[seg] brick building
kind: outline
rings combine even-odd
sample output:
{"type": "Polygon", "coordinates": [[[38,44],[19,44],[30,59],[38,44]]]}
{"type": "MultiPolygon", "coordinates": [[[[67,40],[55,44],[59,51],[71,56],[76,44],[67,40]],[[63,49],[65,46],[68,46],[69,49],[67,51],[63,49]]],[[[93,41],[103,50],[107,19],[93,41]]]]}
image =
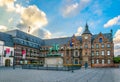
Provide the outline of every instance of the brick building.
{"type": "Polygon", "coordinates": [[[92,35],[92,34],[89,30],[88,26],[86,23],[85,29],[81,36],[77,36],[73,35],[72,37],[61,38],[49,39],[44,40],[44,45],[40,47],[42,48],[40,50],[41,54],[45,54],[44,55],[48,53],[48,51],[47,51],[52,45],[53,44],[58,44],[60,45],[59,54],[60,52],[63,56],[64,62],[64,64],[80,64],[84,65],[85,61],[86,62],[90,65],[88,66],[109,66],[113,64],[114,51],[114,47],[112,35],[112,31],[111,29],[110,33],[101,33],[101,32],[98,34],[92,35]],[[72,45],[72,46],[69,45],[73,44],[72,45]]]}
{"type": "Polygon", "coordinates": [[[14,46],[14,55],[15,63],[18,64],[22,64],[24,59],[24,62],[29,63],[38,63],[43,65],[44,63],[45,56],[49,54],[49,49],[55,44],[59,44],[59,53],[62,55],[63,59],[63,63],[66,64],[82,64],[84,67],[84,63],[87,62],[89,66],[103,66],[108,65],[108,66],[113,64],[114,51],[114,47],[112,34],[112,30],[111,29],[110,33],[103,33],[95,34],[93,35],[90,31],[88,26],[86,23],[85,28],[81,36],[77,36],[73,35],[72,37],[56,38],[50,39],[41,39],[37,37],[31,35],[18,30],[14,30],[6,32],[8,34],[12,35],[12,38],[14,46]],[[23,52],[25,55],[25,57],[23,57],[23,52]]]}

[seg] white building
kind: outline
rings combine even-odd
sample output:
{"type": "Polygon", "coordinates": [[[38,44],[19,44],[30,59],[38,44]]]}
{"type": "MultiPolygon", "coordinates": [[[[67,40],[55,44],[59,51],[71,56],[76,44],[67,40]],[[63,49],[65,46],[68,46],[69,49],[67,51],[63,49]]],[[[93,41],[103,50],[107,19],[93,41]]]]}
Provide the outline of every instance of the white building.
{"type": "Polygon", "coordinates": [[[0,41],[0,66],[4,65],[3,64],[3,60],[4,50],[4,41],[0,41]]]}
{"type": "Polygon", "coordinates": [[[5,46],[3,41],[0,41],[0,65],[3,66],[12,66],[13,64],[14,50],[14,48],[12,47],[5,46]]]}

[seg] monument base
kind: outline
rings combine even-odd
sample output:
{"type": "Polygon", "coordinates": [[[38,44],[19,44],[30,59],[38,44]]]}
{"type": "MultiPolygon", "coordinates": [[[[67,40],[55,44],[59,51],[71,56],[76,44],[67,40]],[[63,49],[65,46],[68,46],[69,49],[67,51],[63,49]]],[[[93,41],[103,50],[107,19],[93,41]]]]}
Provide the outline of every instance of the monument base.
{"type": "Polygon", "coordinates": [[[63,67],[63,58],[61,57],[47,57],[46,56],[45,61],[44,67],[63,67]]]}

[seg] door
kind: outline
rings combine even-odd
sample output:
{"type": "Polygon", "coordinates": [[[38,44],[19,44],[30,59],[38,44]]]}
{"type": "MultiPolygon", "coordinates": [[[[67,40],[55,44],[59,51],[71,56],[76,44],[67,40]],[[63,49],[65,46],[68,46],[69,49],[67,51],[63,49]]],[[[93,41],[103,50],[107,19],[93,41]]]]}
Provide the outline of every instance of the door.
{"type": "Polygon", "coordinates": [[[10,66],[10,59],[6,59],[5,62],[5,66],[8,67],[10,66]]]}

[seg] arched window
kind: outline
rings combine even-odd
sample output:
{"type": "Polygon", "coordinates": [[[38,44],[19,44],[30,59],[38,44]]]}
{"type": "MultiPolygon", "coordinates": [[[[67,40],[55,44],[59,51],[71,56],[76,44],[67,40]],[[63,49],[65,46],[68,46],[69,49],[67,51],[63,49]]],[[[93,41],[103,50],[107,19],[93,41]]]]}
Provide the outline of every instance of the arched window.
{"type": "Polygon", "coordinates": [[[99,42],[102,43],[102,38],[99,38],[99,42]]]}

